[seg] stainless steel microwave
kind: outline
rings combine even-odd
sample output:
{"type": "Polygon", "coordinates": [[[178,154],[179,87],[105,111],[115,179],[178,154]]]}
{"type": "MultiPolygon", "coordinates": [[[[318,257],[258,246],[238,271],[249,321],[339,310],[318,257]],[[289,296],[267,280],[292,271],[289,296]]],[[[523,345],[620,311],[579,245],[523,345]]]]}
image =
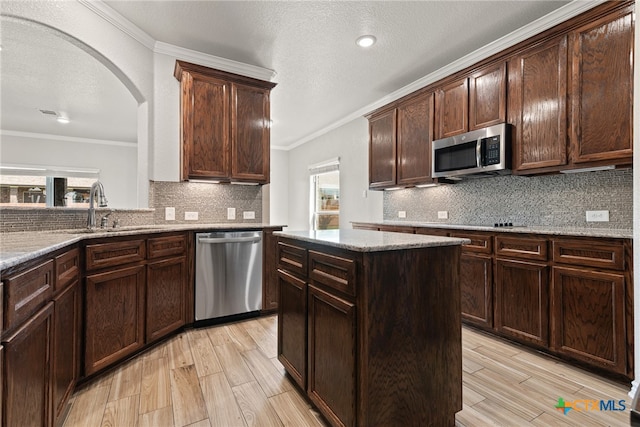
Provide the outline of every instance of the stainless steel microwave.
{"type": "Polygon", "coordinates": [[[432,178],[441,178],[501,175],[511,174],[511,126],[503,123],[438,140],[432,141],[432,178]]]}

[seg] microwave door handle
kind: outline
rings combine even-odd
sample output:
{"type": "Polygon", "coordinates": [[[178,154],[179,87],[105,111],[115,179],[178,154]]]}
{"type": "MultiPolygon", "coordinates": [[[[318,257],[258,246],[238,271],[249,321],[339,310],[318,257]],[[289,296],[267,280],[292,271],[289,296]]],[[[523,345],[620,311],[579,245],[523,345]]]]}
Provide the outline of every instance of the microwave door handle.
{"type": "Polygon", "coordinates": [[[484,165],[480,162],[482,162],[481,150],[482,146],[482,140],[481,138],[476,141],[476,163],[477,167],[481,167],[484,165]]]}

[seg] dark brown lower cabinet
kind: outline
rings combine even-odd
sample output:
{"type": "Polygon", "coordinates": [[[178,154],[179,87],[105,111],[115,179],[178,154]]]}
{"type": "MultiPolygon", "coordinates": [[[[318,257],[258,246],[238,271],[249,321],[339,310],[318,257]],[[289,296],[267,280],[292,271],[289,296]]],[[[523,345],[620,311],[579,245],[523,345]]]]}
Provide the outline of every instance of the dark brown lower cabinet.
{"type": "Polygon", "coordinates": [[[350,426],[355,424],[356,380],[356,310],[354,304],[330,294],[310,284],[308,295],[308,328],[309,332],[308,343],[308,377],[307,392],[309,397],[330,420],[332,424],[350,426]]]}
{"type": "Polygon", "coordinates": [[[188,277],[186,261],[186,257],[178,257],[152,262],[147,265],[146,306],[146,343],[149,343],[167,335],[185,325],[186,321],[186,304],[185,297],[187,293],[188,277]]]}
{"type": "Polygon", "coordinates": [[[276,266],[277,240],[273,234],[273,230],[263,230],[263,293],[262,312],[265,313],[277,311],[278,306],[278,279],[276,266]]]}
{"type": "Polygon", "coordinates": [[[548,265],[528,262],[496,259],[495,286],[495,303],[494,324],[497,331],[513,338],[540,346],[547,347],[549,343],[549,270],[548,265]]]}
{"type": "Polygon", "coordinates": [[[102,273],[86,276],[85,345],[85,374],[90,375],[136,351],[144,345],[144,332],[145,286],[145,265],[138,265],[102,273]]]}
{"type": "Polygon", "coordinates": [[[285,367],[291,376],[301,388],[305,391],[307,374],[306,368],[307,314],[307,286],[306,282],[282,270],[278,270],[279,284],[278,321],[278,359],[285,367]]]}
{"type": "Polygon", "coordinates": [[[463,252],[461,256],[460,269],[461,307],[462,318],[465,322],[488,328],[493,328],[493,264],[492,257],[469,254],[463,252]]]}
{"type": "Polygon", "coordinates": [[[552,299],[552,350],[609,370],[625,374],[627,368],[625,334],[625,277],[621,274],[562,267],[553,267],[552,299]]]}
{"type": "Polygon", "coordinates": [[[50,368],[51,344],[51,333],[54,309],[54,303],[50,302],[26,321],[22,326],[9,336],[3,338],[5,351],[3,392],[4,402],[2,426],[46,426],[51,423],[50,384],[51,372],[50,368]]]}
{"type": "Polygon", "coordinates": [[[54,318],[52,352],[52,374],[51,385],[53,402],[52,406],[54,421],[54,426],[64,415],[67,408],[66,402],[71,395],[78,380],[80,361],[81,296],[79,283],[77,280],[54,298],[54,318]]]}

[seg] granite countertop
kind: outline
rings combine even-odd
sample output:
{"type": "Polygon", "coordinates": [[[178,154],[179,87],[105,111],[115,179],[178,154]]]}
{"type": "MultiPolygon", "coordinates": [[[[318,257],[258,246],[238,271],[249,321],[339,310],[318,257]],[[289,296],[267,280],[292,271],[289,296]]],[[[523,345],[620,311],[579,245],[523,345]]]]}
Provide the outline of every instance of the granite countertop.
{"type": "Polygon", "coordinates": [[[285,226],[259,223],[217,223],[215,224],[186,224],[139,226],[124,227],[104,230],[98,229],[93,232],[81,229],[22,232],[10,232],[0,233],[0,270],[2,270],[39,257],[86,239],[166,232],[179,231],[197,231],[236,230],[251,230],[278,229],[285,226]]]}
{"type": "Polygon", "coordinates": [[[358,252],[374,252],[443,246],[461,245],[470,243],[470,239],[455,238],[387,232],[382,232],[367,230],[358,230],[347,229],[343,230],[325,230],[287,231],[275,232],[274,235],[308,242],[321,244],[358,252]]]}
{"type": "Polygon", "coordinates": [[[473,231],[483,231],[494,232],[544,234],[550,235],[567,236],[600,237],[605,238],[633,238],[633,229],[618,229],[570,227],[532,226],[526,226],[500,227],[476,225],[455,224],[409,221],[389,221],[373,222],[367,221],[363,222],[353,221],[353,223],[362,224],[417,227],[432,228],[455,229],[473,231]]]}

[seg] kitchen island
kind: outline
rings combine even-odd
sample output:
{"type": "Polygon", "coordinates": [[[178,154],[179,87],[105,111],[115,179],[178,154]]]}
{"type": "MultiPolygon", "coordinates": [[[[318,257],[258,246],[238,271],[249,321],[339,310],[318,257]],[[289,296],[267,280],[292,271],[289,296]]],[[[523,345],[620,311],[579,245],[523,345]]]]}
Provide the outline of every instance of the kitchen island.
{"type": "Polygon", "coordinates": [[[459,264],[462,244],[469,243],[467,239],[355,230],[277,232],[277,262],[279,289],[278,332],[278,357],[291,377],[333,426],[442,426],[455,424],[455,413],[462,409],[462,374],[459,264]]]}

